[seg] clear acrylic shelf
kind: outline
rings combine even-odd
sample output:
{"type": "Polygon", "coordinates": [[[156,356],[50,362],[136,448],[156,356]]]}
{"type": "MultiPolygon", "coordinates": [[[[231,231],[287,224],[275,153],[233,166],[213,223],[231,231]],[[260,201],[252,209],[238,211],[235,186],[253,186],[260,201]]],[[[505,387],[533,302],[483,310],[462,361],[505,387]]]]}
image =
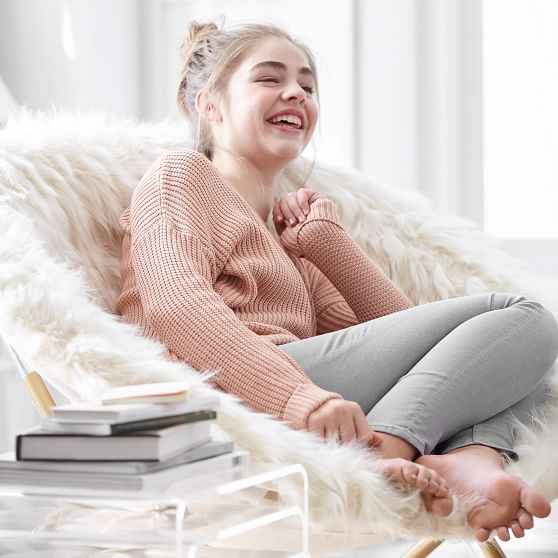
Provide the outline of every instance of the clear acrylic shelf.
{"type": "MultiPolygon", "coordinates": [[[[159,492],[122,492],[40,487],[0,485],[0,555],[7,555],[6,548],[12,552],[10,556],[46,558],[45,549],[56,549],[52,557],[70,557],[72,548],[90,548],[100,550],[99,556],[143,556],[195,558],[200,550],[211,543],[239,535],[286,520],[290,521],[290,531],[299,541],[294,552],[287,555],[291,557],[309,557],[308,480],[306,471],[301,464],[278,466],[252,464],[238,467],[174,483],[159,492]],[[299,476],[301,490],[300,505],[287,504],[280,499],[270,499],[280,480],[291,476],[299,476]],[[19,554],[13,552],[17,541],[24,543],[26,550],[19,554]]],[[[76,557],[93,556],[80,550],[76,557]]]]}

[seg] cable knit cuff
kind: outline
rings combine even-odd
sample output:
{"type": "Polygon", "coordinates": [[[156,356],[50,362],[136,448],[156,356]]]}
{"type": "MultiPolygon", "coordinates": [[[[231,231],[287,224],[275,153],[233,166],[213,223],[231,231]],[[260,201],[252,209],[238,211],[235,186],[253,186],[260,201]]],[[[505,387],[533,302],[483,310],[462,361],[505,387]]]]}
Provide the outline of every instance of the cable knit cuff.
{"type": "Polygon", "coordinates": [[[317,221],[328,221],[343,229],[337,210],[335,203],[331,200],[327,198],[322,198],[311,204],[309,213],[304,221],[292,227],[288,225],[280,236],[280,241],[286,249],[298,256],[304,255],[302,238],[300,236],[301,231],[308,225],[317,221]]]}
{"type": "Polygon", "coordinates": [[[285,408],[282,418],[290,423],[290,426],[295,429],[302,429],[306,428],[309,415],[324,403],[331,399],[343,399],[340,395],[336,393],[327,391],[311,383],[303,384],[298,387],[290,398],[285,408]]]}

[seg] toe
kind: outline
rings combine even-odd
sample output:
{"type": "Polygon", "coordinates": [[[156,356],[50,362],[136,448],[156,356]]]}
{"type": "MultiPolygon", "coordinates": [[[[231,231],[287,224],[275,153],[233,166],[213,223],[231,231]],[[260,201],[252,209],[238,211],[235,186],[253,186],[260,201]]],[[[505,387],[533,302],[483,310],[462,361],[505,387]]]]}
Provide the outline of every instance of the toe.
{"type": "Polygon", "coordinates": [[[523,529],[529,529],[533,528],[534,524],[533,516],[524,509],[525,508],[520,508],[518,514],[518,522],[523,529]]]}
{"type": "Polygon", "coordinates": [[[421,492],[421,496],[426,509],[429,511],[432,511],[432,506],[434,498],[435,497],[431,494],[425,491],[421,492]]]}
{"type": "Polygon", "coordinates": [[[438,497],[449,497],[449,489],[447,485],[445,480],[441,477],[440,477],[437,491],[433,493],[438,497]]]}
{"type": "Polygon", "coordinates": [[[409,462],[404,465],[401,468],[402,475],[405,482],[411,486],[419,486],[418,482],[419,468],[415,463],[409,462]]]}
{"type": "Polygon", "coordinates": [[[551,508],[550,504],[546,498],[538,491],[529,487],[526,487],[521,491],[520,498],[521,505],[530,513],[534,516],[543,518],[548,516],[550,514],[551,508]]]}
{"type": "Polygon", "coordinates": [[[510,528],[512,532],[515,537],[520,538],[524,536],[525,534],[524,530],[520,525],[518,521],[514,521],[510,523],[510,528]]]}
{"type": "Polygon", "coordinates": [[[495,529],[496,532],[498,537],[499,538],[503,541],[509,541],[510,539],[510,535],[507,527],[505,526],[500,526],[495,529]]]}
{"type": "Polygon", "coordinates": [[[417,475],[416,486],[424,490],[427,490],[429,486],[431,478],[431,474],[430,470],[425,467],[417,466],[418,468],[417,475]]]}
{"type": "Polygon", "coordinates": [[[453,509],[453,502],[451,498],[447,497],[441,498],[434,498],[434,499],[431,505],[431,514],[441,517],[446,517],[450,515],[453,509]]]}
{"type": "Polygon", "coordinates": [[[481,542],[485,542],[489,539],[490,535],[490,531],[487,529],[483,528],[479,528],[478,530],[477,528],[476,535],[477,539],[481,542]]]}

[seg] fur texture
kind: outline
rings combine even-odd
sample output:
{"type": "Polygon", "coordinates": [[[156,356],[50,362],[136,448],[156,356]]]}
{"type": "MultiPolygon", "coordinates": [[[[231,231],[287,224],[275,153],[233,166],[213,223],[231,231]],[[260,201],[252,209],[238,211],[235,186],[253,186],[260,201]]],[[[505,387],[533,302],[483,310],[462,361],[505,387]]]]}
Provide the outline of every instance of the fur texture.
{"type": "MultiPolygon", "coordinates": [[[[60,112],[39,115],[24,111],[0,130],[0,331],[49,381],[72,401],[94,399],[109,386],[188,377],[192,382],[192,398],[216,392],[204,382],[204,375],[188,366],[164,360],[160,344],[141,337],[135,328],[120,323],[114,313],[116,297],[120,289],[120,230],[117,217],[129,203],[132,191],[149,165],[166,150],[191,146],[190,135],[184,126],[168,122],[136,124],[102,115],[83,115],[60,112]]],[[[375,262],[417,304],[464,295],[493,291],[519,292],[544,303],[552,310],[558,309],[558,292],[554,285],[533,274],[499,249],[496,242],[467,220],[433,213],[426,198],[409,192],[397,193],[353,170],[317,165],[306,185],[334,199],[346,228],[375,262]]],[[[241,446],[251,450],[254,461],[274,463],[302,463],[309,473],[311,518],[316,529],[384,532],[398,537],[427,535],[462,538],[472,537],[459,504],[450,517],[442,520],[427,514],[417,491],[397,489],[369,470],[374,457],[358,445],[325,444],[308,432],[297,432],[272,417],[253,412],[232,395],[219,393],[222,403],[218,424],[241,446]]],[[[513,471],[541,488],[550,499],[558,496],[558,446],[554,432],[558,429],[558,413],[555,399],[537,429],[523,429],[518,446],[520,458],[513,471]]],[[[278,194],[300,187],[308,169],[302,160],[285,170],[278,194]]],[[[296,481],[282,483],[285,498],[296,498],[296,481]]]]}

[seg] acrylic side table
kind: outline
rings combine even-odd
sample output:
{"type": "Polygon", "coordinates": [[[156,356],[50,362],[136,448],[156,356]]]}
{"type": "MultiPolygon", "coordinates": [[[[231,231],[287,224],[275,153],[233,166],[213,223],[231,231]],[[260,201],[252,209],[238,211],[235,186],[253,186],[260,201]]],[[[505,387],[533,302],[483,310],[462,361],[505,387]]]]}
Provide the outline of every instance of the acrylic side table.
{"type": "Polygon", "coordinates": [[[238,467],[174,483],[163,490],[155,492],[139,492],[95,491],[60,487],[0,486],[0,555],[7,555],[6,549],[13,551],[18,542],[29,548],[22,554],[12,555],[32,558],[35,551],[38,558],[49,556],[38,549],[57,549],[52,556],[57,558],[93,556],[85,553],[84,548],[102,550],[99,556],[126,556],[195,558],[202,548],[211,543],[271,525],[284,519],[293,518],[300,524],[298,549],[288,557],[309,557],[308,480],[304,466],[297,464],[283,466],[255,465],[238,467]],[[300,486],[300,505],[290,505],[278,500],[272,503],[261,497],[253,498],[254,490],[264,494],[279,480],[294,476],[300,486]],[[245,491],[251,491],[252,496],[246,500],[245,491]]]}

